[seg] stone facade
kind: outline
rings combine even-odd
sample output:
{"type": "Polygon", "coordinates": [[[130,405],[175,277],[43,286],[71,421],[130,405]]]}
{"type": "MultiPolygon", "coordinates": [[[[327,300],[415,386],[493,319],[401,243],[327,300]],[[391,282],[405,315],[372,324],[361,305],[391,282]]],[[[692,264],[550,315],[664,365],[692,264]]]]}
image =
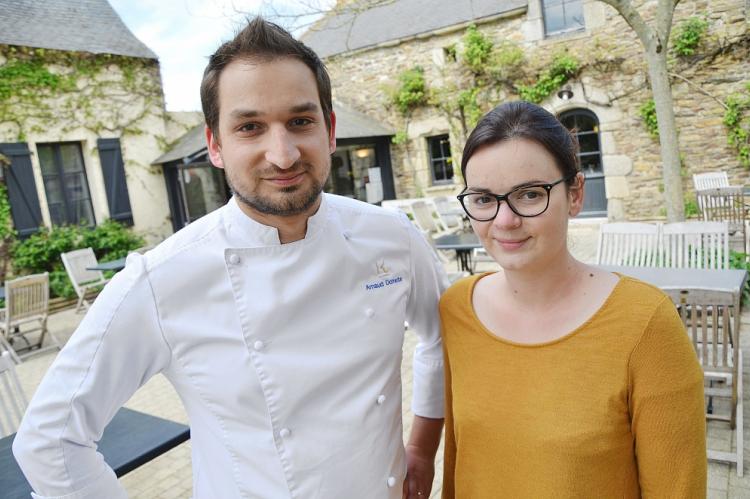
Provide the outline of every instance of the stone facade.
{"type": "Polygon", "coordinates": [[[35,183],[44,225],[52,226],[37,145],[45,143],[73,142],[80,145],[95,221],[99,223],[109,217],[109,206],[97,144],[97,139],[119,139],[135,230],[150,240],[158,240],[172,233],[162,168],[150,165],[169,145],[199,121],[195,116],[172,116],[165,111],[158,61],[153,59],[48,50],[0,45],[0,71],[5,66],[16,65],[29,74],[30,88],[19,92],[11,90],[0,105],[0,143],[26,143],[30,151],[35,183]]]}
{"type": "MultiPolygon", "coordinates": [[[[477,26],[479,30],[498,44],[508,40],[522,47],[525,54],[527,78],[544,69],[555,53],[566,51],[581,61],[582,71],[570,82],[573,98],[565,102],[553,93],[541,104],[554,113],[583,108],[593,112],[598,117],[607,202],[607,214],[610,219],[649,219],[664,216],[659,142],[649,135],[639,115],[639,107],[651,97],[643,51],[635,34],[613,8],[595,0],[585,0],[583,5],[586,30],[544,38],[540,0],[530,0],[527,8],[477,26]]],[[[453,186],[432,186],[426,137],[450,133],[454,166],[460,165],[460,152],[465,138],[437,107],[427,106],[416,109],[407,120],[391,105],[388,89],[396,87],[401,73],[416,66],[423,67],[427,86],[443,86],[458,77],[447,58],[445,48],[456,44],[460,49],[466,26],[459,26],[431,34],[329,57],[326,61],[331,73],[335,96],[375,119],[407,132],[408,141],[391,147],[397,196],[406,198],[436,193],[457,192],[462,187],[458,171],[453,186]]],[[[727,131],[722,122],[724,112],[723,101],[750,80],[750,32],[747,17],[747,3],[743,0],[682,1],[675,10],[673,27],[692,15],[705,18],[710,24],[695,55],[685,58],[671,56],[670,68],[684,170],[683,185],[686,199],[693,198],[691,174],[713,170],[728,170],[731,184],[748,184],[750,172],[740,166],[736,153],[727,145],[727,131]]],[[[483,112],[505,100],[519,98],[505,86],[498,88],[494,100],[483,104],[483,112]]],[[[648,0],[637,8],[647,19],[655,13],[655,0],[648,0]]]]}

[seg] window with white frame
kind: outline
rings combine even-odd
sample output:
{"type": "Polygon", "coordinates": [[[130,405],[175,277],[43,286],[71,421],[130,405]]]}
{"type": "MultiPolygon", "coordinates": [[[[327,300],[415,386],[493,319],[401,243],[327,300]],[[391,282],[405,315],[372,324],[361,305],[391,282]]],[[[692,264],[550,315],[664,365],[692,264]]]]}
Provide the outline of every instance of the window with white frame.
{"type": "Polygon", "coordinates": [[[428,147],[433,184],[440,184],[453,183],[453,165],[451,153],[450,142],[447,134],[428,138],[428,147]]]}
{"type": "Polygon", "coordinates": [[[575,31],[583,30],[585,27],[583,11],[583,0],[541,0],[544,23],[545,35],[550,36],[575,31]]]}

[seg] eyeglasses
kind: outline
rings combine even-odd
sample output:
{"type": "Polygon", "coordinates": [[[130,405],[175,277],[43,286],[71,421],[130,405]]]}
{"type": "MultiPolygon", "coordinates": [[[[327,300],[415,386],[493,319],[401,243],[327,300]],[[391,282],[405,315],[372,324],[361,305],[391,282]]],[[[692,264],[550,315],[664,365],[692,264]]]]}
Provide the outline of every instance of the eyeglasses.
{"type": "Polygon", "coordinates": [[[461,193],[457,197],[467,215],[477,221],[492,221],[497,215],[502,201],[506,202],[511,210],[519,216],[528,218],[538,216],[545,212],[549,206],[550,192],[553,187],[573,177],[564,177],[554,182],[547,184],[537,184],[520,186],[503,195],[486,192],[471,192],[461,193]]]}

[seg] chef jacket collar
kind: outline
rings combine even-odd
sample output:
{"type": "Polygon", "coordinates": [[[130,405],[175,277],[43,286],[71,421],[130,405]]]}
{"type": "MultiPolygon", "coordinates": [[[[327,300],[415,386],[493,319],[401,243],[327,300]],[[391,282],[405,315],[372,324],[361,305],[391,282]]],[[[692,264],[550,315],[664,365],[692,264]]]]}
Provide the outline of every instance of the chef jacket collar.
{"type": "MultiPolygon", "coordinates": [[[[262,224],[251,218],[242,211],[236,197],[232,196],[227,205],[227,215],[225,222],[230,238],[239,242],[241,246],[252,247],[281,245],[277,228],[262,224]]],[[[319,209],[308,219],[307,230],[304,240],[311,239],[324,229],[328,207],[327,195],[323,192],[319,209]]]]}

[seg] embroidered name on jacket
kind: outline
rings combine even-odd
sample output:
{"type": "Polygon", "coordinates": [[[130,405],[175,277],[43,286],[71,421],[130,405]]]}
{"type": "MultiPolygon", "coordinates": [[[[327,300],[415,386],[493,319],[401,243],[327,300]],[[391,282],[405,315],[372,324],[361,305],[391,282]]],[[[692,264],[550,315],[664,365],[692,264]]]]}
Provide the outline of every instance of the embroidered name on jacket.
{"type": "Polygon", "coordinates": [[[402,282],[404,280],[399,276],[392,276],[383,259],[375,264],[377,277],[381,280],[374,282],[364,284],[367,291],[381,288],[402,282]]]}

